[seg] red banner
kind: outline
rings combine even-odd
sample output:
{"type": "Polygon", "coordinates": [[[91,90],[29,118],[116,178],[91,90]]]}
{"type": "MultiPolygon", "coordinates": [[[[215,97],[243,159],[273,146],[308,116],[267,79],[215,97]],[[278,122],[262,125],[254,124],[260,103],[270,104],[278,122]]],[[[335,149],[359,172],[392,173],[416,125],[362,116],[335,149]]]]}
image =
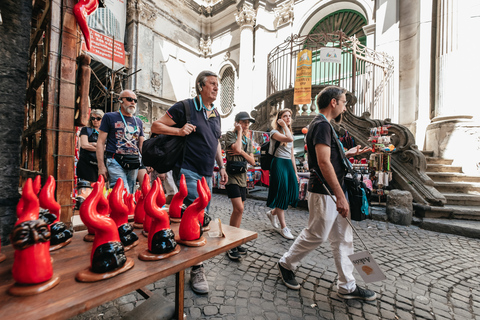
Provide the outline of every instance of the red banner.
{"type": "Polygon", "coordinates": [[[113,49],[112,48],[113,39],[110,37],[96,31],[90,28],[91,36],[91,50],[89,51],[87,49],[84,42],[82,44],[82,50],[89,52],[96,55],[106,60],[112,61],[112,54],[113,54],[115,62],[120,64],[125,65],[125,54],[124,43],[120,41],[115,40],[115,45],[113,49]]]}

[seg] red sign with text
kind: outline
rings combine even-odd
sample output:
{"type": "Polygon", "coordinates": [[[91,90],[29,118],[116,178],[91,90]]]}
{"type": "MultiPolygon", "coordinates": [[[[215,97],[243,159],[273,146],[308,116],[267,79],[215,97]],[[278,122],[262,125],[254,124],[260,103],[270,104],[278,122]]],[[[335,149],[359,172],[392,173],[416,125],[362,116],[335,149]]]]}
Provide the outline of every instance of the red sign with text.
{"type": "Polygon", "coordinates": [[[112,49],[113,38],[110,37],[98,32],[93,29],[90,29],[91,35],[91,50],[87,50],[84,41],[82,44],[82,50],[89,52],[103,59],[111,61],[114,56],[114,62],[125,65],[125,52],[124,43],[116,40],[113,48],[112,49]]]}

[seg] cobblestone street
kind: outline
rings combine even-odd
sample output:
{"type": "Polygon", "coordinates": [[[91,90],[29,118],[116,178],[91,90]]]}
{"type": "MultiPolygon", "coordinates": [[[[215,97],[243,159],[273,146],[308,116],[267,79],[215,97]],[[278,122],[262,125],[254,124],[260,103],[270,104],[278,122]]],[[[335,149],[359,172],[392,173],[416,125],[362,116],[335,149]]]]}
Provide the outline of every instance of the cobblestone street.
{"type": "MultiPolygon", "coordinates": [[[[232,261],[224,254],[204,262],[211,291],[208,295],[202,296],[193,293],[188,284],[191,272],[186,270],[185,301],[185,312],[188,319],[400,319],[480,319],[480,240],[423,230],[413,226],[407,227],[371,220],[353,223],[387,277],[385,281],[365,285],[377,293],[378,299],[372,302],[344,301],[336,296],[336,272],[331,252],[328,244],[323,245],[305,258],[296,274],[302,288],[298,291],[287,289],[279,278],[276,263],[293,242],[284,238],[273,228],[265,214],[267,210],[264,201],[247,199],[241,228],[258,231],[258,239],[246,244],[250,253],[239,262],[232,261]]],[[[124,314],[145,301],[138,293],[134,292],[71,319],[119,319],[124,314]]],[[[231,205],[226,195],[213,194],[211,209],[213,218],[219,218],[228,225],[231,205]]],[[[286,214],[286,220],[294,235],[298,235],[307,223],[308,213],[305,209],[289,209],[286,214]]],[[[148,286],[150,290],[162,293],[168,300],[174,301],[175,277],[171,276],[148,286]]],[[[356,252],[364,250],[359,240],[355,237],[356,252]]],[[[364,285],[359,275],[355,273],[358,283],[364,285]]]]}

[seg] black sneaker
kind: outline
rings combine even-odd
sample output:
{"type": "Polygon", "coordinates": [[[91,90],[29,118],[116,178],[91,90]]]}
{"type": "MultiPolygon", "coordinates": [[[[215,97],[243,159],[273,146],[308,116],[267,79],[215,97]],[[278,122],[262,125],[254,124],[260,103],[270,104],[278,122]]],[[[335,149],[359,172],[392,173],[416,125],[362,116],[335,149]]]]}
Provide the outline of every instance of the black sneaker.
{"type": "Polygon", "coordinates": [[[248,249],[244,247],[240,246],[238,246],[237,249],[240,255],[246,255],[248,251],[248,249]]]}
{"type": "Polygon", "coordinates": [[[232,260],[239,260],[241,256],[240,255],[239,250],[238,252],[237,248],[233,248],[233,249],[227,251],[227,253],[228,257],[232,260]]]}
{"type": "Polygon", "coordinates": [[[279,263],[277,263],[278,268],[280,272],[280,275],[285,285],[289,288],[295,290],[299,290],[301,286],[300,285],[296,280],[295,277],[294,272],[285,268],[279,263]]]}
{"type": "Polygon", "coordinates": [[[355,290],[354,291],[350,293],[342,294],[337,292],[338,296],[344,299],[358,299],[367,301],[371,301],[376,299],[376,293],[370,290],[361,288],[357,285],[355,290]]]}

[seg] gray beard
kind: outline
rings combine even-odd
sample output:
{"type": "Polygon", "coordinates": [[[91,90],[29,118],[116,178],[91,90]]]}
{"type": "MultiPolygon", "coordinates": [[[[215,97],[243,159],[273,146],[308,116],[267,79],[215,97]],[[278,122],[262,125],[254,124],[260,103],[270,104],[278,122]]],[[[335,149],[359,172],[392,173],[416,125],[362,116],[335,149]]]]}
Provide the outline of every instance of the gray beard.
{"type": "Polygon", "coordinates": [[[132,115],[135,113],[135,108],[133,107],[128,107],[124,109],[127,114],[132,115]],[[129,109],[132,109],[132,112],[129,111],[129,109]]]}

